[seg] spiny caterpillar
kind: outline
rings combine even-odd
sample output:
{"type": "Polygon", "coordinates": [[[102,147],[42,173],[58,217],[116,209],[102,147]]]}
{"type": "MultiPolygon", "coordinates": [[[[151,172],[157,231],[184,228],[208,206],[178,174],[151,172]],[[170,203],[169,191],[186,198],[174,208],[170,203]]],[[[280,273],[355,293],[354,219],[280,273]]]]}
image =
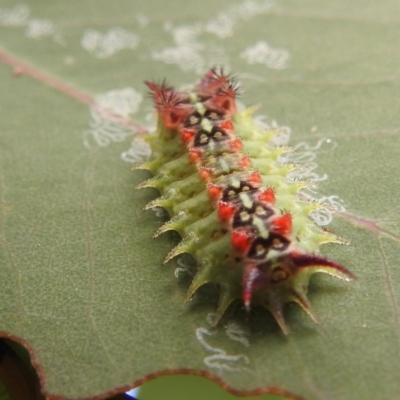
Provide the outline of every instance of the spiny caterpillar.
{"type": "Polygon", "coordinates": [[[270,310],[285,335],[289,332],[283,315],[284,304],[296,301],[316,322],[307,297],[308,282],[313,273],[323,272],[348,281],[355,276],[344,267],[317,254],[320,244],[341,241],[336,236],[317,227],[309,218],[309,214],[322,205],[301,201],[296,192],[307,186],[308,182],[290,182],[285,176],[296,166],[278,163],[278,157],[289,150],[282,147],[275,148],[268,143],[277,132],[264,130],[256,126],[251,118],[254,109],[237,112],[235,100],[239,91],[239,85],[233,77],[213,67],[190,92],[177,91],[165,83],[145,82],[151,91],[158,115],[157,132],[143,137],[152,147],[152,158],[137,168],[150,170],[154,176],[141,184],[137,188],[155,187],[163,194],[144,208],[163,207],[172,218],[156,231],[155,237],[169,230],[177,231],[183,239],[166,257],[165,262],[182,253],[189,253],[197,260],[198,268],[187,294],[188,301],[203,284],[212,283],[220,287],[220,296],[214,324],[218,322],[230,304],[237,299],[241,300],[248,312],[252,306],[260,305],[270,310]]]}

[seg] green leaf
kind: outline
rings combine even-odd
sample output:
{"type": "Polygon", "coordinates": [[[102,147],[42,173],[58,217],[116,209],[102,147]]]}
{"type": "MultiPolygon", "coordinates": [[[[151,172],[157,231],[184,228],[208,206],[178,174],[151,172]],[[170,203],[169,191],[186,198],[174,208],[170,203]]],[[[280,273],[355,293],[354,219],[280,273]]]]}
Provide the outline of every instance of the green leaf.
{"type": "Polygon", "coordinates": [[[396,372],[400,366],[399,267],[399,186],[400,162],[398,74],[399,56],[398,4],[394,0],[334,2],[275,0],[201,2],[176,0],[170,2],[119,0],[54,1],[32,0],[20,5],[4,0],[0,4],[0,159],[0,336],[17,339],[28,348],[48,397],[87,398],[120,392],[160,374],[188,372],[209,377],[236,394],[272,393],[308,399],[398,398],[400,389],[396,372]],[[163,219],[142,207],[157,194],[151,190],[134,191],[134,187],[146,178],[146,172],[130,171],[131,143],[134,134],[152,125],[148,118],[150,100],[140,101],[138,94],[145,94],[143,79],[165,78],[177,85],[194,83],[207,67],[220,62],[238,74],[245,90],[244,104],[263,104],[259,113],[292,129],[291,145],[308,144],[297,149],[319,165],[312,173],[329,178],[320,182],[317,197],[327,196],[347,207],[328,228],[352,243],[348,246],[326,246],[322,253],[347,266],[360,279],[349,284],[317,275],[310,285],[310,299],[321,322],[317,326],[296,306],[286,308],[291,335],[284,338],[269,313],[257,309],[248,317],[238,308],[214,331],[207,322],[207,315],[215,309],[215,291],[205,288],[189,306],[183,302],[190,277],[184,273],[175,278],[176,261],[163,266],[161,262],[178,238],[172,234],[151,238],[163,219]],[[111,95],[131,99],[125,114],[117,118],[109,108],[111,95]]]}

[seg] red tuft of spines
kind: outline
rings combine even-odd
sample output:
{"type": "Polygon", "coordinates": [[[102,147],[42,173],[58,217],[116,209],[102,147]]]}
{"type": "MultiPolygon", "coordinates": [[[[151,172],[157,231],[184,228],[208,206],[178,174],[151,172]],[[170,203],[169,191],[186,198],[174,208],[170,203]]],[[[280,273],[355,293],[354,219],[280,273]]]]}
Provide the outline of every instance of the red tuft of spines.
{"type": "Polygon", "coordinates": [[[270,204],[274,205],[276,200],[274,190],[270,187],[269,187],[261,193],[258,197],[259,200],[270,204]]]}
{"type": "Polygon", "coordinates": [[[166,128],[173,130],[178,130],[181,126],[188,113],[192,110],[193,106],[188,104],[184,94],[176,91],[172,88],[166,85],[165,83],[159,84],[153,82],[145,81],[146,85],[150,88],[158,114],[162,119],[166,128]]]}
{"type": "Polygon", "coordinates": [[[206,97],[215,95],[221,88],[229,84],[230,79],[229,75],[225,74],[222,68],[216,69],[218,68],[214,67],[209,70],[195,88],[196,91],[202,96],[206,96],[206,97]]]}
{"type": "Polygon", "coordinates": [[[261,183],[261,176],[259,172],[260,171],[253,171],[249,176],[249,178],[248,178],[251,183],[261,183]]]}
{"type": "Polygon", "coordinates": [[[231,140],[229,144],[229,145],[233,152],[240,152],[243,146],[243,143],[241,139],[240,138],[236,138],[232,140],[231,140]]]}
{"type": "Polygon", "coordinates": [[[227,202],[219,201],[218,204],[218,218],[223,222],[229,221],[233,216],[236,210],[236,206],[232,204],[227,202]]]}
{"type": "Polygon", "coordinates": [[[254,235],[251,231],[247,229],[239,228],[240,229],[236,229],[231,232],[231,244],[234,249],[241,255],[243,255],[247,253],[254,239],[254,235]]]}
{"type": "Polygon", "coordinates": [[[195,89],[200,96],[207,99],[205,102],[206,107],[217,109],[223,113],[232,115],[236,113],[236,104],[235,100],[240,90],[240,88],[236,80],[231,76],[224,73],[223,69],[211,68],[196,87],[195,89]]]}
{"type": "Polygon", "coordinates": [[[272,222],[271,226],[271,230],[275,233],[279,234],[283,236],[286,236],[290,234],[292,230],[292,217],[290,213],[286,213],[281,216],[276,216],[272,222]]]}
{"type": "Polygon", "coordinates": [[[236,114],[237,108],[236,109],[235,95],[232,93],[224,90],[215,95],[209,99],[204,103],[207,108],[211,108],[219,110],[222,114],[232,115],[236,114]]]}
{"type": "Polygon", "coordinates": [[[242,167],[247,168],[251,165],[251,160],[249,156],[247,155],[243,156],[239,161],[239,163],[242,167]]]}
{"type": "Polygon", "coordinates": [[[228,132],[226,133],[230,133],[234,130],[234,126],[232,121],[228,119],[226,120],[222,120],[217,123],[218,126],[222,129],[226,131],[228,132]]]}
{"type": "Polygon", "coordinates": [[[174,91],[173,87],[167,85],[165,81],[161,82],[160,84],[155,82],[147,81],[145,81],[146,86],[151,90],[150,94],[151,94],[156,105],[158,104],[161,99],[162,96],[174,91]]]}

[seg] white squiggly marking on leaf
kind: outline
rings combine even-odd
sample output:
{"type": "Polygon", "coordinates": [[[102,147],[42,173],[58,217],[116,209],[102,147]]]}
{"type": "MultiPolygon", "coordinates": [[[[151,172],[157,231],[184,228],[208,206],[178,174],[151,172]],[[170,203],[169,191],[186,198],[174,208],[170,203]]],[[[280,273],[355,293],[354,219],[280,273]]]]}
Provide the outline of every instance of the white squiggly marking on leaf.
{"type": "Polygon", "coordinates": [[[144,27],[148,25],[149,23],[149,18],[145,15],[141,13],[140,13],[136,15],[136,19],[140,27],[144,27]]]}
{"type": "Polygon", "coordinates": [[[141,103],[143,100],[143,96],[133,88],[126,88],[119,90],[113,90],[95,97],[95,106],[90,108],[90,114],[91,118],[89,124],[90,129],[84,133],[84,145],[90,149],[90,139],[93,139],[99,146],[106,146],[113,142],[119,142],[124,140],[133,134],[131,130],[110,119],[102,113],[99,109],[105,109],[122,118],[127,118],[132,114],[137,112],[141,103]]]}
{"type": "Polygon", "coordinates": [[[122,28],[116,27],[110,29],[105,33],[92,29],[88,29],[85,31],[81,40],[81,44],[83,48],[98,58],[103,59],[107,58],[124,49],[135,49],[138,45],[140,40],[139,36],[122,28]]]}
{"type": "Polygon", "coordinates": [[[229,322],[227,325],[226,330],[226,334],[231,340],[236,341],[240,343],[246,347],[250,347],[250,343],[247,337],[248,333],[243,329],[238,324],[233,322],[229,322]]]}
{"type": "Polygon", "coordinates": [[[132,143],[131,147],[126,151],[121,154],[121,157],[124,161],[135,164],[141,163],[147,160],[150,156],[152,152],[149,144],[143,140],[139,139],[135,139],[132,143]]]}
{"type": "Polygon", "coordinates": [[[233,35],[236,24],[242,20],[248,20],[253,17],[260,15],[269,11],[272,5],[272,1],[264,1],[246,0],[240,4],[232,6],[225,11],[221,12],[214,18],[204,24],[198,23],[191,25],[174,26],[168,22],[164,25],[164,29],[171,34],[175,45],[168,47],[164,47],[160,50],[153,50],[150,55],[154,60],[161,61],[167,64],[176,64],[184,71],[194,71],[199,74],[204,73],[211,65],[223,65],[229,70],[229,59],[223,46],[205,42],[200,40],[200,36],[206,34],[212,34],[222,39],[233,35]]]}
{"type": "Polygon", "coordinates": [[[177,279],[181,274],[193,276],[194,274],[194,272],[192,266],[185,260],[185,256],[182,256],[178,258],[177,263],[180,266],[176,268],[175,267],[174,274],[177,279]]]}
{"type": "Polygon", "coordinates": [[[234,26],[241,20],[248,20],[253,17],[269,12],[273,4],[271,1],[258,2],[253,0],[247,0],[240,4],[227,9],[229,10],[218,13],[217,16],[205,24],[204,30],[215,35],[221,39],[232,36],[234,33],[234,26]]]}
{"type": "Polygon", "coordinates": [[[22,4],[17,4],[13,8],[9,9],[4,8],[0,8],[0,25],[7,26],[24,26],[28,19],[30,12],[29,6],[22,4]]]}
{"type": "Polygon", "coordinates": [[[209,352],[214,354],[205,357],[203,363],[209,368],[213,369],[229,371],[229,372],[236,371],[249,371],[246,367],[240,366],[240,362],[248,365],[250,362],[248,357],[242,354],[232,355],[227,354],[225,350],[211,346],[205,338],[213,336],[218,332],[208,330],[205,328],[201,327],[196,329],[196,336],[198,340],[204,349],[209,352]]]}
{"type": "MultiPolygon", "coordinates": [[[[321,175],[315,172],[318,167],[316,161],[317,155],[316,151],[320,150],[324,146],[330,146],[331,151],[337,147],[337,143],[331,139],[322,138],[314,146],[306,142],[299,142],[293,149],[293,151],[285,153],[278,158],[278,161],[282,163],[293,163],[298,164],[298,168],[288,173],[286,177],[290,180],[295,181],[302,180],[312,182],[318,182],[328,180],[328,175],[324,173],[321,175]]],[[[346,209],[343,201],[338,195],[322,196],[314,188],[310,187],[309,188],[300,190],[299,195],[304,201],[320,203],[323,207],[311,212],[310,217],[317,225],[322,226],[329,225],[333,219],[333,215],[337,212],[344,212],[346,209]]],[[[256,125],[266,130],[274,130],[278,133],[271,139],[270,144],[277,146],[288,146],[291,134],[291,128],[287,126],[281,126],[274,120],[270,123],[266,122],[266,117],[262,116],[255,116],[254,119],[256,125]]]]}
{"type": "Polygon", "coordinates": [[[217,16],[204,24],[196,23],[192,25],[174,26],[168,22],[164,24],[164,29],[173,36],[174,46],[167,47],[160,50],[153,50],[150,55],[154,60],[161,61],[165,63],[178,65],[184,71],[193,71],[201,75],[209,67],[215,65],[223,65],[229,69],[229,58],[223,46],[217,45],[213,42],[200,40],[200,36],[207,38],[204,34],[212,34],[217,36],[222,39],[233,35],[236,24],[241,20],[248,20],[252,17],[268,12],[272,6],[272,1],[266,1],[260,2],[252,0],[246,0],[240,4],[228,8],[228,10],[218,13],[217,16]]]}
{"type": "Polygon", "coordinates": [[[256,44],[245,49],[240,55],[240,57],[246,60],[250,64],[263,64],[272,69],[282,69],[287,68],[290,57],[289,51],[285,49],[281,48],[275,48],[271,46],[265,41],[258,41],[256,44]]]}
{"type": "Polygon", "coordinates": [[[165,218],[169,216],[168,212],[164,209],[161,207],[155,207],[151,209],[155,212],[155,213],[158,218],[165,218]]]}
{"type": "Polygon", "coordinates": [[[44,19],[32,19],[28,21],[27,26],[25,32],[26,36],[30,38],[36,39],[40,38],[44,36],[49,36],[53,34],[55,30],[52,21],[44,19]]]}
{"type": "MultiPolygon", "coordinates": [[[[333,151],[338,144],[330,139],[325,138],[320,140],[313,146],[306,142],[300,142],[294,147],[293,152],[287,153],[280,157],[280,161],[284,163],[286,162],[299,164],[299,168],[289,173],[286,177],[291,180],[306,180],[312,182],[316,182],[323,181],[328,179],[328,174],[321,175],[315,172],[318,166],[315,161],[317,157],[316,151],[320,150],[324,146],[330,145],[333,151]]],[[[336,195],[325,196],[321,196],[317,191],[311,188],[301,190],[299,195],[303,200],[311,202],[316,202],[324,206],[310,213],[310,217],[318,226],[325,226],[330,224],[333,219],[333,215],[337,212],[345,212],[344,201],[336,195]]]]}
{"type": "Polygon", "coordinates": [[[254,121],[256,125],[268,131],[273,130],[277,132],[271,140],[270,139],[270,144],[276,146],[284,146],[288,145],[290,140],[291,134],[291,128],[287,126],[280,126],[275,119],[270,122],[272,123],[268,123],[265,116],[255,116],[254,121]]]}
{"type": "Polygon", "coordinates": [[[222,64],[227,65],[228,61],[223,47],[215,45],[207,46],[199,41],[198,37],[202,32],[202,28],[200,24],[196,24],[192,26],[187,25],[174,27],[170,23],[166,23],[163,28],[172,35],[175,45],[158,51],[153,51],[151,55],[154,60],[161,61],[168,64],[178,64],[183,71],[194,71],[201,74],[210,64],[222,64]]]}

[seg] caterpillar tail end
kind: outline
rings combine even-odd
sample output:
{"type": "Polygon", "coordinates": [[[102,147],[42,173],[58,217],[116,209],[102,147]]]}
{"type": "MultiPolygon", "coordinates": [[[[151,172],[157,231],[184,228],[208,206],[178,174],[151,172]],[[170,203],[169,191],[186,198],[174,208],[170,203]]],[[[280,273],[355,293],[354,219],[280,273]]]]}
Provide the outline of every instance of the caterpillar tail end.
{"type": "Polygon", "coordinates": [[[243,275],[242,282],[242,300],[247,311],[249,311],[252,305],[260,305],[271,312],[283,333],[287,335],[289,330],[285,320],[283,311],[286,304],[290,302],[295,302],[302,308],[315,323],[319,323],[318,319],[313,312],[309,301],[307,297],[307,289],[310,277],[315,273],[319,272],[323,272],[336,277],[340,279],[348,281],[356,279],[355,275],[341,265],[319,255],[310,253],[305,253],[295,250],[290,253],[278,257],[258,264],[252,263],[246,265],[243,275]]]}

